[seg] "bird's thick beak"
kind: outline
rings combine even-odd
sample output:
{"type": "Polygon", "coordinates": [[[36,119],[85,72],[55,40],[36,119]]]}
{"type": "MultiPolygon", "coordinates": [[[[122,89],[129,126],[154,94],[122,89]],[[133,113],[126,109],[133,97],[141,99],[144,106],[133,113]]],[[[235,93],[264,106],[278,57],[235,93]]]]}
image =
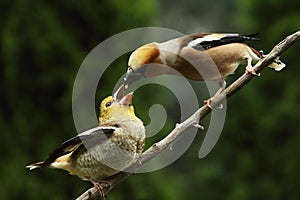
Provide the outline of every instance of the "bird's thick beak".
{"type": "Polygon", "coordinates": [[[124,106],[131,106],[132,104],[133,92],[130,93],[126,95],[121,99],[119,103],[124,106]]]}
{"type": "Polygon", "coordinates": [[[142,78],[143,77],[143,73],[142,75],[141,70],[137,70],[135,71],[131,68],[129,67],[127,71],[126,75],[124,79],[124,84],[126,89],[130,84],[131,84],[136,81],[142,78]]]}
{"type": "Polygon", "coordinates": [[[124,97],[124,84],[122,84],[116,91],[112,96],[113,96],[113,101],[118,102],[124,97]]]}
{"type": "Polygon", "coordinates": [[[126,95],[124,95],[124,87],[125,87],[123,83],[116,91],[113,95],[113,100],[114,102],[118,102],[120,104],[124,106],[128,106],[132,105],[133,92],[130,93],[126,95]]]}

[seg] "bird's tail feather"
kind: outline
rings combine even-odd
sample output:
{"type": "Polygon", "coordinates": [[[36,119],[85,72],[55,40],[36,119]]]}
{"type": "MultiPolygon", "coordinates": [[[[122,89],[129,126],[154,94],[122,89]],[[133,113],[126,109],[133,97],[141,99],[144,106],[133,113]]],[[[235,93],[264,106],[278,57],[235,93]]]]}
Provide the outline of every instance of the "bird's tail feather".
{"type": "Polygon", "coordinates": [[[45,166],[45,162],[43,161],[41,162],[34,163],[25,167],[28,168],[29,168],[29,170],[39,169],[45,166]]]}
{"type": "Polygon", "coordinates": [[[252,33],[254,34],[250,34],[245,36],[244,35],[245,39],[250,40],[261,40],[255,36],[257,36],[261,33],[252,33]]]}
{"type": "Polygon", "coordinates": [[[279,60],[279,58],[275,59],[273,63],[271,63],[268,67],[275,69],[275,71],[280,71],[286,66],[284,62],[283,64],[283,62],[279,60]]]}

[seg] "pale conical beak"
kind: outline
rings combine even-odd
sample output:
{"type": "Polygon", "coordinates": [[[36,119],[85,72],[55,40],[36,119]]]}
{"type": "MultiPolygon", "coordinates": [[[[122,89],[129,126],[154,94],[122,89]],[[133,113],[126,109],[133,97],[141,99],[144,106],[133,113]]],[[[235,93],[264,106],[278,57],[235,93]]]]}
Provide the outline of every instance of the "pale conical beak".
{"type": "Polygon", "coordinates": [[[131,106],[132,104],[133,92],[132,92],[128,94],[123,97],[119,102],[121,105],[126,106],[131,106]]]}
{"type": "Polygon", "coordinates": [[[118,102],[124,97],[124,84],[122,84],[116,91],[112,96],[113,96],[113,101],[118,102]]]}
{"type": "Polygon", "coordinates": [[[130,68],[128,68],[126,75],[124,79],[124,82],[125,88],[128,88],[129,85],[142,78],[143,76],[144,78],[144,68],[139,69],[141,70],[134,71],[130,68]]]}

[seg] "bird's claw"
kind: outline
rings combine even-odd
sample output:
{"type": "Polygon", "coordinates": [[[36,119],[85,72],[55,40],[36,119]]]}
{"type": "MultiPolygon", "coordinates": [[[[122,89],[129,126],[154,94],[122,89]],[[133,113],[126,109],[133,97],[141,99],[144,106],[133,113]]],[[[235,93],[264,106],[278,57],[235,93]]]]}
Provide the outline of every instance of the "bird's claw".
{"type": "Polygon", "coordinates": [[[247,66],[246,68],[246,72],[247,74],[251,74],[255,76],[260,76],[261,74],[260,73],[256,73],[253,69],[253,67],[251,67],[247,66]]]}
{"type": "MultiPolygon", "coordinates": [[[[214,107],[212,105],[212,98],[209,99],[205,100],[204,99],[204,104],[208,106],[210,109],[214,109],[214,107]]],[[[223,109],[223,104],[219,104],[221,105],[218,105],[218,109],[223,109]]]]}
{"type": "Polygon", "coordinates": [[[204,104],[206,105],[211,109],[213,109],[211,104],[212,100],[210,99],[206,99],[208,100],[204,100],[204,104]]]}
{"type": "Polygon", "coordinates": [[[203,131],[204,130],[204,126],[201,125],[197,123],[193,124],[193,126],[203,131]]]}
{"type": "Polygon", "coordinates": [[[95,181],[91,180],[91,181],[96,189],[97,189],[100,195],[100,196],[104,198],[105,197],[105,193],[104,188],[102,185],[102,184],[106,184],[106,187],[110,187],[112,185],[107,181],[95,181]]]}
{"type": "Polygon", "coordinates": [[[141,167],[143,165],[142,160],[141,162],[140,157],[137,161],[137,162],[141,167]]]}
{"type": "Polygon", "coordinates": [[[267,57],[266,56],[263,51],[264,50],[261,50],[259,51],[260,57],[261,58],[267,57]]]}

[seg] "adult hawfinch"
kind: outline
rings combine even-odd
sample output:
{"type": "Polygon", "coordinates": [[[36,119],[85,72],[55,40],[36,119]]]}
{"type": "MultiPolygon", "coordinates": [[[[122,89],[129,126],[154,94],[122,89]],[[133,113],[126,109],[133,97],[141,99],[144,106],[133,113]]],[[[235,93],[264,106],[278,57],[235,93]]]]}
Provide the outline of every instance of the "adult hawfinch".
{"type": "MultiPolygon", "coordinates": [[[[221,87],[217,93],[221,92],[225,87],[225,81],[222,79],[235,72],[234,71],[241,65],[246,65],[246,71],[254,75],[258,75],[252,70],[252,64],[257,62],[262,56],[260,52],[244,43],[249,40],[257,40],[256,34],[245,36],[233,33],[199,33],[185,36],[173,39],[160,43],[154,42],[143,45],[134,51],[131,55],[128,62],[128,70],[125,79],[125,85],[131,84],[133,82],[142,77],[149,78],[164,74],[174,74],[181,75],[189,79],[196,80],[211,80],[218,81],[221,87]],[[158,66],[150,63],[163,64],[158,66]]],[[[286,66],[280,60],[275,60],[269,67],[279,71],[286,66]]]]}

